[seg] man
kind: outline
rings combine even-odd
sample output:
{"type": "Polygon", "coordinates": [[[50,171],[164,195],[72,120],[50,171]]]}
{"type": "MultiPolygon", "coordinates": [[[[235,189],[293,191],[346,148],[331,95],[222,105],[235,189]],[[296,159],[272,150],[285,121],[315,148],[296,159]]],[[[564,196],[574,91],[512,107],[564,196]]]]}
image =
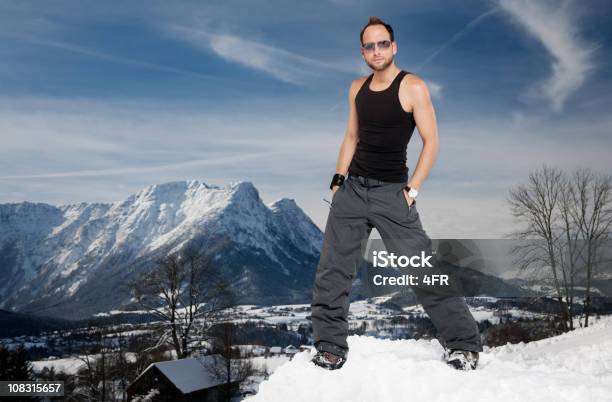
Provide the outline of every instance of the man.
{"type": "MultiPolygon", "coordinates": [[[[361,32],[361,55],[374,73],[353,81],[349,91],[349,116],[348,127],[341,146],[334,176],[330,187],[333,192],[311,303],[314,342],[317,352],[311,362],[327,369],[338,369],[346,362],[348,354],[348,323],[349,295],[358,262],[362,255],[361,248],[362,240],[367,239],[373,227],[377,228],[385,245],[402,253],[408,246],[427,250],[431,245],[431,240],[423,229],[416,208],[416,198],[437,156],[438,140],[435,114],[426,84],[416,75],[400,69],[393,63],[397,48],[391,27],[376,17],[371,17],[361,32]],[[406,148],[416,126],[424,144],[414,173],[409,181],[406,163],[406,148]],[[407,239],[402,243],[398,239],[407,239]]],[[[446,362],[456,369],[475,369],[482,347],[478,327],[463,297],[454,297],[412,288],[418,299],[436,327],[444,345],[446,362]]]]}

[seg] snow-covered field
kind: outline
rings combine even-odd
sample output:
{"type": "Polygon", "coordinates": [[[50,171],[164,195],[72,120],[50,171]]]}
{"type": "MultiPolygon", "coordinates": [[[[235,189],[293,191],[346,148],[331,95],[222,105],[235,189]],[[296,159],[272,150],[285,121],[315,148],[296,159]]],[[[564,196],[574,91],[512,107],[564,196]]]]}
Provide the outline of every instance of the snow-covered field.
{"type": "Polygon", "coordinates": [[[440,360],[444,348],[435,340],[386,340],[365,336],[349,336],[348,341],[350,350],[346,364],[340,370],[328,371],[310,363],[313,352],[299,352],[292,360],[277,367],[269,379],[259,384],[259,393],[244,400],[249,402],[302,401],[364,402],[393,401],[429,402],[438,401],[497,401],[543,402],[572,401],[612,401],[612,317],[605,317],[593,322],[589,328],[582,328],[559,336],[525,344],[508,345],[486,349],[481,355],[478,370],[470,372],[455,371],[440,360]]]}
{"type": "Polygon", "coordinates": [[[33,371],[37,373],[41,371],[46,367],[50,369],[53,368],[57,372],[62,372],[73,375],[76,374],[81,367],[84,367],[85,363],[77,358],[73,357],[65,358],[49,360],[44,360],[36,361],[32,362],[33,371]]]}
{"type": "Polygon", "coordinates": [[[254,357],[250,359],[256,369],[260,370],[267,369],[270,373],[275,371],[280,366],[287,363],[291,360],[288,356],[283,355],[279,356],[270,357],[266,358],[261,356],[258,357],[254,357]]]}
{"type": "MultiPolygon", "coordinates": [[[[68,357],[66,358],[41,360],[32,362],[32,368],[35,373],[41,372],[46,367],[50,369],[53,368],[57,374],[57,372],[61,372],[74,375],[83,367],[85,367],[85,362],[79,358],[75,357],[68,357]]],[[[135,354],[128,352],[126,355],[127,360],[133,362],[136,358],[135,354]]],[[[98,359],[100,355],[89,355],[89,357],[92,361],[98,359]]],[[[84,355],[80,358],[87,358],[88,356],[84,355]]]]}

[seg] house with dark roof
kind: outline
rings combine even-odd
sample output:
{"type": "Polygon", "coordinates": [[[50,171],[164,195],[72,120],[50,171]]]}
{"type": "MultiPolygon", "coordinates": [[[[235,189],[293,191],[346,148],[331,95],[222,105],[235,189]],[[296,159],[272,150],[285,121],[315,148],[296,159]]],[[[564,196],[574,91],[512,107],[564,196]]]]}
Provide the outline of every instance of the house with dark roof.
{"type": "MultiPolygon", "coordinates": [[[[222,373],[225,366],[225,361],[221,355],[209,355],[200,357],[159,362],[150,364],[127,388],[128,401],[137,401],[143,400],[152,401],[217,401],[222,400],[223,388],[226,384],[226,379],[216,373],[222,373]]],[[[239,385],[233,372],[232,381],[229,385],[231,394],[235,395],[238,391],[239,385]]]]}

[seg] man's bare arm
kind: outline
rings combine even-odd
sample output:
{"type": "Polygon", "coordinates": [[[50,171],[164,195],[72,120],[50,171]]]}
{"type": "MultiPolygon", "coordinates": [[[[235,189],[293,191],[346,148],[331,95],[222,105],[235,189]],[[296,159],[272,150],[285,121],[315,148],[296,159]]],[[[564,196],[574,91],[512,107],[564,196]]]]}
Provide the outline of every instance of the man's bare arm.
{"type": "Polygon", "coordinates": [[[436,118],[429,91],[424,81],[419,78],[413,79],[408,82],[409,89],[408,93],[413,107],[413,113],[418,131],[422,139],[423,147],[413,174],[407,184],[412,188],[420,189],[427,177],[437,157],[439,148],[438,141],[438,132],[436,118]]]}
{"type": "MultiPolygon", "coordinates": [[[[361,81],[359,79],[353,81],[350,87],[348,96],[349,110],[348,123],[344,138],[341,145],[336,166],[336,173],[339,173],[345,176],[348,174],[348,169],[359,141],[358,132],[358,120],[355,102],[356,95],[360,87],[361,81]]],[[[338,187],[334,185],[333,189],[334,193],[338,187]]]]}

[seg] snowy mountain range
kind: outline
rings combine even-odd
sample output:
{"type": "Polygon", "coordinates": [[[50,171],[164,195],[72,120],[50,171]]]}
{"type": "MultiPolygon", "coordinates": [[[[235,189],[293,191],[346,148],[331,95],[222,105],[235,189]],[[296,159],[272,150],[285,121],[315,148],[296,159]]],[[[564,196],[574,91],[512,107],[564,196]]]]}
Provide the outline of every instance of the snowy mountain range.
{"type": "Polygon", "coordinates": [[[0,307],[20,312],[67,318],[81,318],[129,304],[131,296],[126,284],[139,275],[162,254],[178,250],[190,241],[203,249],[214,250],[218,267],[234,284],[238,302],[265,304],[310,302],[312,285],[322,241],[322,232],[292,199],[283,198],[269,205],[264,204],[253,184],[247,181],[235,182],[223,187],[193,180],[152,185],[120,201],[112,203],[85,203],[56,206],[29,202],[0,204],[0,303],[0,307]]]}

